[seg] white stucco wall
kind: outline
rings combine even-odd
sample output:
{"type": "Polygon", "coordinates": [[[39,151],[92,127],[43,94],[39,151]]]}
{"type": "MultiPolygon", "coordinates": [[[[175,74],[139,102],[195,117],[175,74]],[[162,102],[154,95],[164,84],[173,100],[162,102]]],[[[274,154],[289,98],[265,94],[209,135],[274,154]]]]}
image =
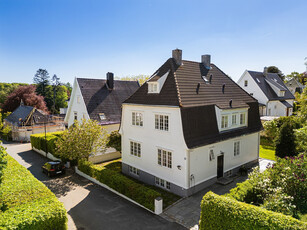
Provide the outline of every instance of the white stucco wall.
{"type": "Polygon", "coordinates": [[[224,172],[226,172],[241,165],[257,159],[259,155],[259,132],[252,134],[243,136],[216,143],[198,148],[190,150],[190,175],[193,175],[194,180],[190,180],[190,187],[199,184],[209,179],[213,178],[217,176],[217,158],[223,151],[224,157],[224,172]],[[234,156],[234,141],[240,141],[240,153],[238,156],[234,156]],[[211,162],[209,159],[209,149],[213,149],[214,154],[215,158],[211,162]]]}
{"type": "Polygon", "coordinates": [[[268,100],[268,99],[266,96],[255,81],[254,80],[247,71],[245,71],[237,83],[240,87],[250,94],[252,93],[252,95],[256,100],[257,98],[258,102],[264,104],[265,106],[268,100]],[[248,85],[244,87],[244,83],[246,79],[248,81],[248,85]]]}
{"type": "MultiPolygon", "coordinates": [[[[277,100],[275,101],[269,101],[267,105],[267,115],[274,116],[287,116],[287,107],[279,101],[277,100]]],[[[293,106],[293,100],[286,100],[287,102],[293,106]]],[[[293,109],[292,107],[288,115],[292,115],[293,109]]]]}
{"type": "Polygon", "coordinates": [[[81,118],[89,119],[89,117],[84,100],[82,96],[81,91],[76,78],[75,77],[72,93],[68,107],[68,109],[67,113],[65,117],[65,122],[67,122],[69,127],[70,126],[74,123],[74,112],[77,112],[78,121],[80,121],[83,119],[81,118]],[[78,97],[80,98],[78,103],[78,97]]]}
{"type": "Polygon", "coordinates": [[[122,135],[122,162],[165,180],[175,184],[187,188],[187,161],[186,159],[187,147],[184,140],[181,122],[180,107],[169,107],[137,105],[133,105],[123,104],[122,114],[122,121],[120,131],[122,135]],[[172,152],[172,168],[163,167],[158,164],[158,147],[172,152]],[[155,130],[155,114],[169,115],[169,131],[155,130]],[[133,141],[141,143],[141,158],[137,157],[130,154],[130,141],[133,141]],[[132,112],[143,112],[143,127],[135,126],[132,125],[132,112]],[[181,166],[181,171],[176,167],[179,165],[181,166]]]}

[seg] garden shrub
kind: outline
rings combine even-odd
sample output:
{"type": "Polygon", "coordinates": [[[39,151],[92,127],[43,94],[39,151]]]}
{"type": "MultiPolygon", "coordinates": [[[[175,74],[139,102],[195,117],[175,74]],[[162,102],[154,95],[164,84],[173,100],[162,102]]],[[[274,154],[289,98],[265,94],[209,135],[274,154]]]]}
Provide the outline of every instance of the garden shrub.
{"type": "Polygon", "coordinates": [[[114,131],[110,134],[109,139],[109,140],[106,146],[109,147],[115,148],[117,151],[121,151],[121,136],[118,131],[114,131]]]}
{"type": "Polygon", "coordinates": [[[142,184],[135,181],[120,173],[107,168],[101,169],[95,168],[92,163],[84,160],[80,160],[78,165],[78,169],[84,173],[96,179],[102,183],[106,185],[120,193],[128,197],[147,208],[154,211],[154,202],[155,198],[163,196],[160,193],[147,187],[142,184]]]}
{"type": "Polygon", "coordinates": [[[291,122],[292,121],[287,121],[283,123],[280,129],[279,134],[276,140],[276,150],[275,152],[276,156],[280,157],[293,156],[297,155],[296,147],[294,130],[293,125],[291,122]]]}
{"type": "Polygon", "coordinates": [[[266,210],[260,207],[240,202],[228,197],[222,196],[217,195],[209,191],[203,198],[201,205],[201,211],[199,227],[200,230],[223,229],[235,230],[239,229],[244,230],[257,229],[291,229],[300,230],[307,229],[307,224],[288,216],[278,213],[266,210]]]}
{"type": "Polygon", "coordinates": [[[46,186],[35,178],[29,171],[19,164],[11,157],[8,155],[6,156],[8,163],[4,171],[3,181],[0,187],[0,199],[4,204],[2,209],[0,212],[0,229],[29,229],[33,230],[50,229],[55,229],[59,230],[63,229],[67,229],[67,220],[66,211],[63,205],[46,186]]]}
{"type": "Polygon", "coordinates": [[[45,135],[44,133],[36,134],[32,134],[30,137],[32,147],[34,147],[39,150],[46,151],[46,142],[47,144],[47,151],[53,155],[58,158],[60,158],[61,157],[57,154],[56,153],[56,147],[55,143],[58,138],[60,137],[63,132],[61,131],[62,132],[58,132],[46,133],[46,138],[45,140],[45,135]]]}

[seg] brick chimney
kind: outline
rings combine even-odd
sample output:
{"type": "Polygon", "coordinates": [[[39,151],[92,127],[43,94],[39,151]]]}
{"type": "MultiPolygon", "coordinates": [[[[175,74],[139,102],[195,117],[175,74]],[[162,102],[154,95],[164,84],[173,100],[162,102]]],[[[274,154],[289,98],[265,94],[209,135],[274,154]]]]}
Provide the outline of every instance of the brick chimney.
{"type": "Polygon", "coordinates": [[[182,63],[182,50],[178,49],[174,49],[176,50],[172,50],[172,58],[174,58],[177,65],[181,65],[182,63]]]}
{"type": "Polygon", "coordinates": [[[109,72],[106,74],[107,78],[107,85],[108,89],[112,90],[114,87],[114,74],[110,72],[109,72]]]}
{"type": "Polygon", "coordinates": [[[201,61],[206,68],[209,69],[210,69],[211,59],[211,55],[205,54],[207,55],[202,55],[201,57],[201,61]]]}
{"type": "Polygon", "coordinates": [[[263,74],[266,78],[268,74],[268,67],[264,67],[263,74]]]}

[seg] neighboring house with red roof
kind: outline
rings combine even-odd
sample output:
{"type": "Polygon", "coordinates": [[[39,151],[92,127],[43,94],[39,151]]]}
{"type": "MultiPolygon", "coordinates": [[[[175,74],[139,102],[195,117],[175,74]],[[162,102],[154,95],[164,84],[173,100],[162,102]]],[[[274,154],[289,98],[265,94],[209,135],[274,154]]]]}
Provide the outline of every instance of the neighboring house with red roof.
{"type": "Polygon", "coordinates": [[[293,104],[295,97],[285,85],[277,73],[268,73],[266,66],[263,72],[259,72],[246,70],[238,81],[238,85],[248,93],[258,100],[260,108],[260,115],[267,116],[288,116],[292,115],[293,111],[293,104]]]}
{"type": "Polygon", "coordinates": [[[82,118],[95,120],[106,129],[109,133],[119,129],[121,114],[121,104],[139,88],[139,83],[136,81],[126,81],[114,80],[114,76],[113,73],[107,73],[107,79],[96,79],[76,78],[74,82],[72,93],[65,118],[65,122],[67,122],[70,127],[76,119],[81,122],[82,118]]]}
{"type": "Polygon", "coordinates": [[[240,88],[237,84],[215,65],[210,62],[210,55],[203,55],[201,62],[182,60],[182,50],[173,50],[173,57],[168,59],[133,95],[123,102],[122,109],[122,118],[120,130],[122,137],[122,172],[146,183],[163,188],[181,196],[188,196],[214,183],[221,178],[229,176],[237,172],[241,166],[256,163],[259,156],[259,133],[262,128],[259,113],[259,106],[257,100],[240,88]]]}

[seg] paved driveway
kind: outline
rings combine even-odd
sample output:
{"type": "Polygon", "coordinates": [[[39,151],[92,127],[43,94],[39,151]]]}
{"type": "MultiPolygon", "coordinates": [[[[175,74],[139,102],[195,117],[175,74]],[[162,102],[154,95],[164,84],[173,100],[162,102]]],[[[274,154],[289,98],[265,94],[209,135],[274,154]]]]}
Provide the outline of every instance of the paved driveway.
{"type": "Polygon", "coordinates": [[[78,230],[97,229],[111,230],[115,229],[124,230],[133,230],[144,229],[155,230],[172,229],[176,230],[185,229],[183,226],[155,215],[137,206],[114,194],[105,189],[93,184],[89,181],[77,175],[71,169],[64,175],[57,178],[49,178],[41,172],[41,166],[49,160],[31,150],[30,144],[5,143],[3,145],[7,148],[7,152],[13,157],[22,165],[26,167],[36,178],[44,183],[58,198],[64,205],[69,215],[69,229],[80,229],[78,230]]]}

